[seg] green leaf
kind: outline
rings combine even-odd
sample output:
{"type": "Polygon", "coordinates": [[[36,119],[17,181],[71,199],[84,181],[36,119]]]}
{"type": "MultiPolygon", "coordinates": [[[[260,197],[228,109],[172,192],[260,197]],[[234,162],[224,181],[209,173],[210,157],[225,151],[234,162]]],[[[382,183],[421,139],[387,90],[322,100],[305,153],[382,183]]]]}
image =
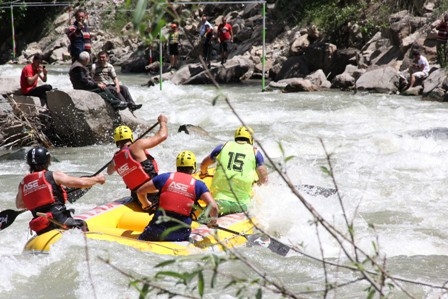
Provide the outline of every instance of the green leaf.
{"type": "Polygon", "coordinates": [[[373,289],[373,288],[369,290],[368,294],[367,299],[373,299],[375,295],[376,292],[375,289],[373,289]]]}
{"type": "Polygon", "coordinates": [[[140,23],[141,23],[146,11],[147,5],[147,0],[138,0],[138,2],[134,11],[133,19],[133,23],[135,27],[138,27],[140,23]]]}
{"type": "Polygon", "coordinates": [[[157,267],[164,267],[168,265],[174,264],[177,261],[175,260],[166,260],[168,261],[164,261],[154,266],[157,267]]]}
{"type": "Polygon", "coordinates": [[[295,157],[293,156],[289,156],[285,158],[285,162],[287,162],[295,157]]]}
{"type": "Polygon", "coordinates": [[[218,272],[216,270],[214,271],[213,272],[213,273],[210,284],[211,284],[211,287],[214,288],[215,286],[215,282],[216,284],[218,272]]]}
{"type": "Polygon", "coordinates": [[[331,175],[331,173],[327,167],[323,166],[320,167],[320,168],[322,172],[328,175],[331,175]]]}
{"type": "Polygon", "coordinates": [[[198,286],[197,284],[199,294],[201,298],[203,297],[204,293],[204,279],[202,271],[198,273],[198,286]]]}
{"type": "Polygon", "coordinates": [[[150,287],[149,284],[145,283],[144,282],[142,289],[141,288],[139,299],[143,299],[148,295],[150,287]]]}
{"type": "Polygon", "coordinates": [[[170,277],[180,279],[183,281],[185,281],[185,279],[184,275],[177,272],[171,271],[161,271],[156,274],[155,277],[158,278],[162,276],[170,277]]]}

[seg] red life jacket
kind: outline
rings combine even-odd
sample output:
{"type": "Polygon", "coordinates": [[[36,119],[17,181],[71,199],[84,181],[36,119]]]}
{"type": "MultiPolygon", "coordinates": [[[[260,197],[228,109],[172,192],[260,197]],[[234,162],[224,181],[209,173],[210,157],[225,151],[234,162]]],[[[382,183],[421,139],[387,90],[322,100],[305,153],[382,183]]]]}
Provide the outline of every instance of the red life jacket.
{"type": "MultiPolygon", "coordinates": [[[[135,190],[143,184],[151,179],[151,176],[146,172],[141,163],[135,160],[132,156],[130,151],[128,147],[124,147],[124,148],[117,152],[114,156],[113,160],[115,165],[115,169],[122,178],[126,185],[130,190],[135,190]]],[[[152,161],[156,172],[158,171],[157,166],[154,159],[147,153],[146,153],[152,161]]]]}
{"type": "Polygon", "coordinates": [[[23,196],[23,200],[25,205],[28,210],[33,210],[39,207],[50,204],[55,203],[55,200],[53,194],[53,186],[49,183],[45,177],[45,171],[41,171],[39,172],[34,172],[26,175],[21,183],[21,187],[23,196]]]}
{"type": "Polygon", "coordinates": [[[47,212],[45,217],[43,216],[39,216],[35,218],[34,218],[29,222],[29,226],[31,230],[35,231],[39,236],[40,232],[49,227],[50,224],[51,226],[51,221],[48,219],[53,219],[53,215],[51,212],[47,212]]]}
{"type": "Polygon", "coordinates": [[[196,199],[195,186],[196,179],[194,179],[191,175],[184,173],[178,172],[174,172],[170,174],[170,175],[164,186],[162,187],[160,196],[159,207],[167,211],[176,213],[187,216],[190,216],[192,209],[194,203],[196,199]]]}

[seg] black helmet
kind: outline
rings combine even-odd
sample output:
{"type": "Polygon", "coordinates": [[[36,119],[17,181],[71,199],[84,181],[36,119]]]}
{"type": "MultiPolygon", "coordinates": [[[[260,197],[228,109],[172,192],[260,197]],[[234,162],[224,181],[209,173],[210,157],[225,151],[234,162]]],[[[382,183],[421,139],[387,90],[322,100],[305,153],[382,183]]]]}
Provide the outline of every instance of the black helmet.
{"type": "Polygon", "coordinates": [[[28,151],[26,158],[27,162],[30,166],[35,165],[43,165],[49,162],[50,160],[50,154],[48,150],[46,148],[42,147],[35,147],[28,151]]]}

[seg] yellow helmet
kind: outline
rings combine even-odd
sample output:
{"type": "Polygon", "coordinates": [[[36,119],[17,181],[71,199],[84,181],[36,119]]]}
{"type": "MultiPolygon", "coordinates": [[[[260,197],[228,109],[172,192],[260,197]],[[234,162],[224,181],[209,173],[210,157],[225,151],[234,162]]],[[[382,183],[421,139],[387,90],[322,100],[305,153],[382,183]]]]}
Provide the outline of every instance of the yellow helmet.
{"type": "Polygon", "coordinates": [[[132,142],[134,141],[133,137],[133,133],[131,129],[127,126],[122,125],[115,128],[113,138],[114,136],[114,142],[116,143],[119,141],[125,140],[129,140],[132,142]]]}
{"type": "Polygon", "coordinates": [[[237,141],[239,139],[246,139],[252,146],[253,144],[253,136],[254,132],[250,127],[242,126],[238,128],[237,128],[235,132],[235,141],[237,141]]]}
{"type": "Polygon", "coordinates": [[[196,158],[193,152],[189,151],[183,151],[179,153],[176,159],[176,167],[192,167],[195,171],[196,167],[196,158]]]}

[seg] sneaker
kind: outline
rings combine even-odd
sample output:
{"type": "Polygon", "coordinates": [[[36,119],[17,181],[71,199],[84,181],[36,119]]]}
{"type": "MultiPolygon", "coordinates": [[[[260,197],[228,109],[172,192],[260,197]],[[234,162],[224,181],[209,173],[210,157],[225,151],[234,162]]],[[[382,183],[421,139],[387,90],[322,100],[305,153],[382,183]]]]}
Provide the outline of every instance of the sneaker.
{"type": "Polygon", "coordinates": [[[129,110],[132,112],[141,108],[142,106],[142,104],[129,104],[129,110]]]}

